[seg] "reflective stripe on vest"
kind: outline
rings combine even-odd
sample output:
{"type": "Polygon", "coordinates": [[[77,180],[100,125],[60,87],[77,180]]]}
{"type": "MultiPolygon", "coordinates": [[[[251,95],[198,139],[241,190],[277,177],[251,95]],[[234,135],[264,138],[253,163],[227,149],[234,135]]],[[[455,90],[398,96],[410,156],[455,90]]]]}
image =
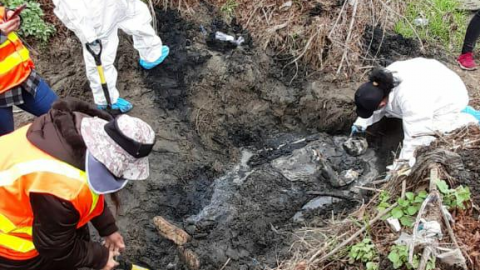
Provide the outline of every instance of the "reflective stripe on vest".
{"type": "MultiPolygon", "coordinates": [[[[0,93],[4,93],[14,87],[19,85],[27,79],[34,67],[33,60],[32,62],[28,49],[23,44],[17,35],[13,32],[8,34],[6,41],[0,44],[0,93]]],[[[5,7],[0,7],[0,22],[4,22],[5,11],[5,7]]]]}
{"type": "MultiPolygon", "coordinates": [[[[47,172],[65,176],[66,178],[73,179],[80,181],[83,183],[87,183],[86,173],[66,163],[60,161],[54,160],[40,159],[42,160],[34,160],[16,164],[7,170],[0,172],[0,187],[10,186],[12,184],[23,176],[38,172],[47,172]]],[[[0,246],[2,246],[20,253],[25,253],[33,251],[35,248],[33,242],[30,240],[32,236],[32,227],[18,227],[4,215],[0,214],[0,246]],[[20,234],[29,235],[28,239],[17,236],[20,234]]],[[[89,214],[93,212],[97,205],[99,200],[99,195],[91,191],[92,203],[89,214]]]]}

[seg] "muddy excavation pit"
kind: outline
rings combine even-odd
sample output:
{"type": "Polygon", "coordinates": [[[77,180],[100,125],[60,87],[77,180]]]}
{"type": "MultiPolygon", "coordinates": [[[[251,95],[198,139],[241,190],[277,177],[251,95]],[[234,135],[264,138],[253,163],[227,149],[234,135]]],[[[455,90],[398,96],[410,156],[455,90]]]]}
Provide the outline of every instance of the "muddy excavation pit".
{"type": "MultiPolygon", "coordinates": [[[[355,157],[348,155],[342,145],[355,118],[352,96],[356,85],[339,86],[328,82],[307,80],[300,77],[292,83],[281,76],[282,64],[255,46],[247,32],[233,22],[229,24],[222,21],[207,6],[198,7],[196,19],[187,20],[174,11],[157,11],[158,31],[164,43],[170,47],[170,55],[162,65],[150,71],[142,70],[137,63],[138,59],[129,37],[122,35],[117,60],[119,74],[118,87],[122,95],[134,104],[132,115],[142,118],[152,125],[157,134],[157,141],[150,159],[151,170],[149,180],[132,183],[119,193],[122,205],[117,215],[117,222],[128,246],[124,255],[131,261],[149,266],[153,269],[187,269],[174,243],[160,236],[153,222],[154,217],[161,216],[191,235],[192,239],[184,247],[194,252],[199,258],[201,269],[245,270],[274,268],[280,260],[288,258],[294,230],[306,226],[321,226],[334,215],[338,218],[350,212],[370,195],[358,187],[378,178],[382,173],[390,150],[385,150],[377,156],[372,147],[363,155],[355,157]],[[237,46],[213,39],[216,31],[246,39],[242,45],[237,46]]],[[[40,61],[39,69],[59,93],[91,99],[83,71],[79,45],[68,39],[62,42],[71,46],[60,52],[51,49],[50,59],[40,61]]],[[[380,141],[371,145],[382,148],[384,143],[380,141]]]]}

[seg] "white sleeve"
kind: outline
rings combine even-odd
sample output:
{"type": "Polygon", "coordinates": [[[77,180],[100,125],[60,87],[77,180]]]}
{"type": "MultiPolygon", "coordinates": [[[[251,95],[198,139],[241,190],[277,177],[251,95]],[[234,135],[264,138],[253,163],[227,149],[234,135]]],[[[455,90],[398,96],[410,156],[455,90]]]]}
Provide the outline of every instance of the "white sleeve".
{"type": "Polygon", "coordinates": [[[372,125],[381,120],[385,115],[385,114],[384,110],[376,110],[370,118],[364,118],[358,117],[354,123],[353,125],[362,127],[364,129],[368,128],[367,127],[372,125]]]}
{"type": "Polygon", "coordinates": [[[85,6],[84,1],[76,0],[58,0],[54,2],[56,6],[55,13],[63,23],[75,33],[82,42],[87,42],[89,43],[95,41],[97,37],[96,33],[91,21],[87,15],[89,12],[85,6]]]}
{"type": "Polygon", "coordinates": [[[409,116],[402,117],[404,134],[403,146],[400,155],[399,159],[410,160],[414,157],[414,153],[418,146],[422,146],[429,145],[436,138],[432,136],[434,132],[433,123],[433,113],[425,112],[418,112],[409,116]]]}

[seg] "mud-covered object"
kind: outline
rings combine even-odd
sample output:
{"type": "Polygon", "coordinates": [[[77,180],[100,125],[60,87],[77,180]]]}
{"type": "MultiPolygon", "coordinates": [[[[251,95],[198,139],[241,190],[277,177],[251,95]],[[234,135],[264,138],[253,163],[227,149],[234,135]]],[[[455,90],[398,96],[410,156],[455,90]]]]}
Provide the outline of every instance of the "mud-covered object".
{"type": "Polygon", "coordinates": [[[343,143],[343,147],[348,154],[352,156],[359,156],[363,154],[367,151],[368,147],[368,143],[366,139],[367,138],[355,137],[351,137],[344,142],[346,143],[343,143]]]}

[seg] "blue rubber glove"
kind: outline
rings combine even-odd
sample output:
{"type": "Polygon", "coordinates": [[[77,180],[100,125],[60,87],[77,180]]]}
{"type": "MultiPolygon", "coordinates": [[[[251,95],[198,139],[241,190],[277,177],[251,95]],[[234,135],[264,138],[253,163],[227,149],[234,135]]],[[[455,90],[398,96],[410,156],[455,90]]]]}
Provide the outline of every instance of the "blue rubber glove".
{"type": "Polygon", "coordinates": [[[353,125],[351,128],[351,136],[358,134],[362,134],[365,133],[365,129],[362,127],[357,125],[353,125]]]}

